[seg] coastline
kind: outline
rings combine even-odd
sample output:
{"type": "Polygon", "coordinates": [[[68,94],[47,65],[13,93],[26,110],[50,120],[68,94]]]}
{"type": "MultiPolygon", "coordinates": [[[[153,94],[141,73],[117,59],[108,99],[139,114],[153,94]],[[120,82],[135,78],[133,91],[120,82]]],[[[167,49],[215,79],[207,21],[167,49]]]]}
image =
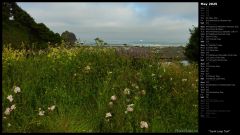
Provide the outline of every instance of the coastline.
{"type": "MultiPolygon", "coordinates": [[[[151,57],[149,56],[153,54],[160,55],[158,56],[162,59],[166,59],[170,60],[175,59],[182,60],[186,60],[186,56],[184,54],[185,46],[170,46],[172,45],[166,46],[137,46],[118,44],[108,44],[110,45],[105,45],[100,47],[107,48],[113,48],[115,49],[117,54],[122,55],[129,56],[137,58],[142,57],[151,57]]],[[[96,47],[96,45],[89,45],[85,44],[87,45],[81,45],[79,46],[92,47],[96,47]]]]}

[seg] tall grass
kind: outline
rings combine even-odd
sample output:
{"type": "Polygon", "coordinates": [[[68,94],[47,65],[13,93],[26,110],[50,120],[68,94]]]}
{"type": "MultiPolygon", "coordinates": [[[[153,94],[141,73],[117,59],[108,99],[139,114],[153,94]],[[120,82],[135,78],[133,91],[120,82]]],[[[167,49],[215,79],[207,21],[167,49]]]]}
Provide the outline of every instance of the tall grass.
{"type": "Polygon", "coordinates": [[[88,47],[81,47],[68,49],[61,47],[56,48],[47,48],[49,50],[33,52],[25,50],[14,50],[10,48],[3,48],[3,54],[2,58],[3,62],[2,79],[2,109],[3,123],[2,121],[3,132],[176,132],[182,130],[193,132],[197,132],[198,126],[198,97],[197,88],[198,68],[196,64],[185,66],[178,61],[174,61],[170,64],[163,61],[154,55],[150,58],[135,58],[117,55],[114,49],[110,48],[88,47]],[[9,115],[5,115],[5,109],[15,103],[16,109],[12,110],[9,115]],[[15,94],[13,90],[16,86],[21,88],[21,92],[15,94]],[[141,121],[147,122],[148,127],[144,128],[140,125],[141,121]],[[52,111],[47,108],[53,105],[57,107],[52,111]],[[45,111],[43,116],[39,116],[40,109],[45,111]],[[13,100],[11,103],[7,97],[13,95],[13,100]],[[112,100],[110,96],[115,96],[117,100],[112,100]],[[132,110],[127,107],[131,104],[135,104],[130,107],[132,110]],[[111,116],[105,116],[109,112],[111,116]],[[127,89],[129,93],[123,91],[127,89]]]}

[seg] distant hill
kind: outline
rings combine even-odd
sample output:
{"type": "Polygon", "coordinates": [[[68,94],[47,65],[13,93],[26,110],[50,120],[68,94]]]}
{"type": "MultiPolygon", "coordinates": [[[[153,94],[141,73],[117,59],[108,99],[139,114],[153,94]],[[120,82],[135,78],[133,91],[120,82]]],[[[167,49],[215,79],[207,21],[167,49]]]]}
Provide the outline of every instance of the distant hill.
{"type": "Polygon", "coordinates": [[[11,43],[11,47],[14,48],[23,48],[21,47],[28,48],[33,47],[33,43],[34,43],[34,47],[38,49],[41,48],[46,48],[47,46],[48,41],[52,44],[53,44],[61,42],[61,38],[59,34],[52,31],[44,24],[42,23],[36,23],[32,17],[25,11],[18,6],[16,2],[3,2],[2,5],[2,44],[5,45],[11,43]]]}

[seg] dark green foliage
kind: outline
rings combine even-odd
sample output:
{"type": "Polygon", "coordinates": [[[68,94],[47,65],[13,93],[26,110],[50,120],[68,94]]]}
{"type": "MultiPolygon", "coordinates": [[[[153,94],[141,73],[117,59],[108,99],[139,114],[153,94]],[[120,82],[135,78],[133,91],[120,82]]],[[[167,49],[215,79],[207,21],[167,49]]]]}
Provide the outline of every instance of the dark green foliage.
{"type": "Polygon", "coordinates": [[[188,58],[190,60],[194,61],[198,61],[199,57],[199,28],[197,27],[193,27],[193,28],[189,30],[191,35],[190,40],[189,38],[189,43],[187,45],[185,50],[185,54],[188,58]]]}
{"type": "Polygon", "coordinates": [[[75,41],[77,40],[75,34],[71,32],[67,31],[66,31],[62,33],[61,36],[64,41],[69,43],[70,46],[74,45],[75,41]]]}
{"type": "Polygon", "coordinates": [[[11,44],[12,49],[13,48],[17,49],[24,48],[28,48],[26,49],[33,48],[38,49],[45,48],[47,47],[49,42],[52,44],[60,43],[61,42],[61,38],[59,34],[52,31],[44,24],[42,23],[36,23],[32,17],[26,12],[19,7],[15,2],[10,2],[8,3],[4,2],[6,3],[2,3],[2,14],[3,18],[2,23],[3,28],[2,33],[2,45],[11,44]],[[12,20],[8,19],[12,17],[12,20]]]}
{"type": "Polygon", "coordinates": [[[98,37],[94,39],[96,43],[97,46],[101,46],[106,45],[108,44],[105,42],[103,41],[105,40],[103,40],[98,37]]]}

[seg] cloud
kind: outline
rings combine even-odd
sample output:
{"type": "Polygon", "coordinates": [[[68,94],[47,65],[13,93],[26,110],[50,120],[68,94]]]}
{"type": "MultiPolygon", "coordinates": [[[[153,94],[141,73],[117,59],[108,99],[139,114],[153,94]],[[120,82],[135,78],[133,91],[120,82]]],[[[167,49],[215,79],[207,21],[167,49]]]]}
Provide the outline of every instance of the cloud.
{"type": "Polygon", "coordinates": [[[89,39],[93,39],[97,36],[103,37],[104,39],[111,40],[135,40],[139,39],[184,42],[188,41],[189,33],[188,29],[194,25],[196,26],[198,22],[198,8],[197,3],[160,3],[108,3],[107,2],[101,3],[64,3],[25,3],[18,2],[18,5],[30,14],[34,18],[36,22],[44,22],[49,28],[55,32],[61,33],[66,30],[74,32],[79,38],[89,39]]]}

